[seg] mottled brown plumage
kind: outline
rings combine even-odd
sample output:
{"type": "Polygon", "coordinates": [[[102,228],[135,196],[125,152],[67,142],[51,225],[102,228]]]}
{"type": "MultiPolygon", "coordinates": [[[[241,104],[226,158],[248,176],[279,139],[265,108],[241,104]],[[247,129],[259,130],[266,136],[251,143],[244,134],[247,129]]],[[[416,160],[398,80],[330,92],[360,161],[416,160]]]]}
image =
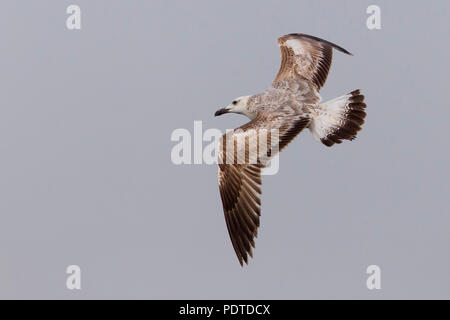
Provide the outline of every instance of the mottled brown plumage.
{"type": "Polygon", "coordinates": [[[216,116],[231,112],[243,114],[249,117],[251,121],[236,129],[223,135],[219,142],[218,158],[219,164],[218,181],[226,222],[232,244],[241,265],[248,262],[248,256],[253,257],[252,249],[255,245],[255,239],[260,222],[261,208],[261,170],[305,128],[309,128],[315,138],[328,147],[345,139],[353,140],[364,122],[365,114],[364,96],[358,90],[320,105],[319,89],[324,85],[331,65],[333,48],[350,55],[348,51],[326,40],[302,34],[288,34],[277,39],[281,52],[281,65],[278,73],[270,88],[261,93],[236,99],[228,106],[217,111],[216,116]]]}

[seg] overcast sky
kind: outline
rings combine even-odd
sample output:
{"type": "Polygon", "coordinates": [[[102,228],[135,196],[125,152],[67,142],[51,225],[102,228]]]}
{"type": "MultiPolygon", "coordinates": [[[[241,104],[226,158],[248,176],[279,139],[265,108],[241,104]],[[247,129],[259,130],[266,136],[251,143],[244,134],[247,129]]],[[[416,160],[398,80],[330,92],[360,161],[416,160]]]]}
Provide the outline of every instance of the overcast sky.
{"type": "Polygon", "coordinates": [[[449,2],[371,1],[118,1],[5,1],[0,2],[0,111],[0,298],[275,298],[299,299],[306,298],[450,298],[449,121],[449,63],[448,22],[449,2]],[[248,120],[241,115],[212,116],[216,110],[230,103],[236,97],[261,92],[271,84],[281,62],[276,37],[292,32],[305,33],[327,39],[354,53],[353,57],[336,52],[330,74],[321,94],[325,101],[359,88],[366,97],[368,118],[357,140],[328,148],[315,141],[306,129],[281,155],[279,174],[263,177],[262,216],[254,257],[244,269],[239,265],[228,236],[217,186],[216,165],[174,165],[170,156],[175,143],[169,139],[176,128],[186,128],[193,134],[194,120],[202,121],[203,131],[212,127],[223,130],[240,126],[248,120]],[[81,267],[82,290],[66,289],[66,267],[75,264],[81,267]],[[66,6],[76,3],[81,9],[81,30],[66,29],[66,6]],[[366,268],[374,264],[381,268],[381,290],[366,289],[366,268]],[[366,7],[376,3],[381,9],[381,30],[368,30],[366,7]]]}

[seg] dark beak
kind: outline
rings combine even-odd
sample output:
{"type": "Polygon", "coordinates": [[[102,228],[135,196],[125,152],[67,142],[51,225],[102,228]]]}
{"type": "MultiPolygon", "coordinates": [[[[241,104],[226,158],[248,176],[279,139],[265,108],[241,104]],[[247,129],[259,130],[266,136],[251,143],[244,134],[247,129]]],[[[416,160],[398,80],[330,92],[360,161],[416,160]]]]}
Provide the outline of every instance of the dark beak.
{"type": "Polygon", "coordinates": [[[225,108],[221,108],[223,109],[220,109],[215,112],[215,116],[218,116],[224,114],[229,113],[229,110],[225,108]]]}

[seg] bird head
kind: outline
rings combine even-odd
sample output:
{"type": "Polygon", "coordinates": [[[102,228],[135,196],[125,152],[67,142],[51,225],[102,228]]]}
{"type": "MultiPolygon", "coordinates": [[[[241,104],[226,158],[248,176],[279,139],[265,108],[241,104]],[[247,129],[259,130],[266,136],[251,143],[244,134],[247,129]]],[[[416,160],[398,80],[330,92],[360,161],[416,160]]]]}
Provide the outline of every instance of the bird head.
{"type": "Polygon", "coordinates": [[[215,116],[217,116],[228,113],[235,113],[247,115],[248,111],[247,107],[247,103],[249,99],[250,96],[243,96],[233,100],[231,104],[230,104],[224,108],[220,109],[215,112],[215,116]]]}

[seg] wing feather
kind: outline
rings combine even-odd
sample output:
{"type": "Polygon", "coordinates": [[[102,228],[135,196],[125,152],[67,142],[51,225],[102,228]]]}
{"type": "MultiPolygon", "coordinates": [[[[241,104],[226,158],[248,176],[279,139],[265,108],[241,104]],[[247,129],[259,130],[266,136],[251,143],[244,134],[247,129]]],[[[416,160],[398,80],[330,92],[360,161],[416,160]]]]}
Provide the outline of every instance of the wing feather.
{"type": "Polygon", "coordinates": [[[278,39],[278,43],[280,47],[281,55],[281,63],[279,71],[273,83],[275,83],[281,80],[293,79],[298,78],[307,80],[315,86],[317,90],[323,86],[327,78],[332,61],[332,49],[334,48],[344,53],[352,55],[351,53],[339,46],[328,41],[315,37],[303,34],[289,34],[283,36],[278,39]]]}
{"type": "Polygon", "coordinates": [[[219,170],[218,175],[220,191],[228,233],[240,264],[248,263],[248,256],[252,257],[252,250],[255,246],[254,240],[257,236],[258,228],[260,224],[261,204],[260,198],[261,192],[261,171],[272,157],[289,143],[304,128],[309,124],[310,119],[297,116],[287,117],[280,122],[273,121],[271,117],[259,116],[243,126],[223,135],[219,144],[219,170]],[[248,136],[257,135],[262,129],[271,128],[279,131],[279,138],[275,140],[273,135],[268,135],[268,150],[259,147],[259,143],[255,146],[249,145],[248,141],[256,138],[248,136]],[[237,155],[242,152],[245,147],[246,163],[239,163],[237,155]],[[250,162],[248,155],[254,152],[258,153],[254,163],[250,162]],[[227,149],[227,139],[232,139],[228,145],[234,145],[233,150],[227,149]]]}

